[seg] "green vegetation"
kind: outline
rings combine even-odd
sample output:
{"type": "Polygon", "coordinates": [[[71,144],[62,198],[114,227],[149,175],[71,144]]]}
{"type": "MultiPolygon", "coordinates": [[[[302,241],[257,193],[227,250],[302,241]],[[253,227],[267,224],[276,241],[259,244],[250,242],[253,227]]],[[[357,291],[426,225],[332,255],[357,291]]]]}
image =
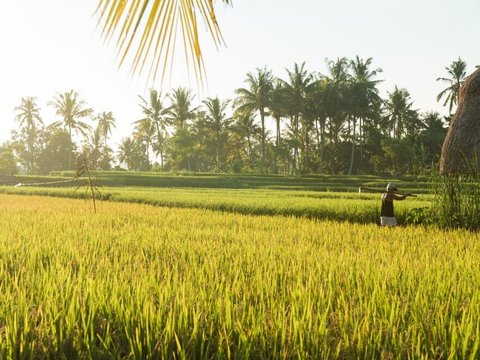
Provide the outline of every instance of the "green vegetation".
{"type": "MultiPolygon", "coordinates": [[[[373,67],[373,58],[363,59],[357,56],[353,59],[327,60],[325,73],[308,70],[305,63],[297,63],[287,70],[285,76],[275,75],[266,67],[247,73],[244,86],[238,84],[233,99],[206,98],[198,100],[190,89],[179,87],[163,93],[152,88],[146,97],[140,97],[138,118],[128,120],[133,126],[131,134],[123,138],[114,149],[109,141],[117,120],[112,112],[103,111],[95,113],[74,89],[57,95],[48,104],[55,108],[57,117],[53,123],[43,124],[41,110],[34,97],[22,98],[20,106],[15,109],[19,127],[0,151],[0,174],[10,174],[15,171],[31,174],[47,174],[52,171],[73,170],[76,158],[87,155],[96,170],[122,169],[132,171],[249,173],[295,175],[306,174],[379,174],[385,176],[399,176],[403,174],[421,174],[435,167],[438,162],[441,146],[445,137],[448,118],[434,112],[422,112],[414,108],[414,100],[407,90],[396,86],[383,99],[379,94],[381,69],[373,67]]],[[[457,104],[458,90],[465,78],[466,63],[459,59],[447,69],[449,78],[439,78],[450,85],[438,95],[440,100],[446,97],[450,111],[457,104]]]]}
{"type": "Polygon", "coordinates": [[[461,228],[473,230],[480,230],[480,176],[476,171],[469,174],[462,175],[458,174],[439,176],[434,180],[434,193],[432,209],[439,225],[445,228],[461,228]]]}
{"type": "MultiPolygon", "coordinates": [[[[124,202],[134,202],[160,206],[207,209],[255,215],[278,215],[366,223],[378,223],[380,206],[379,194],[357,193],[360,184],[383,189],[388,180],[371,176],[311,176],[305,177],[222,175],[208,174],[197,175],[189,174],[182,175],[143,173],[100,172],[96,174],[98,183],[103,184],[100,199],[124,202]]],[[[410,191],[422,194],[419,198],[396,203],[396,216],[400,223],[422,223],[423,217],[408,215],[411,208],[430,207],[429,185],[424,179],[411,177],[394,180],[403,191],[410,191]]],[[[1,193],[44,195],[64,197],[84,197],[84,193],[72,191],[79,182],[72,182],[70,187],[51,187],[25,186],[19,187],[5,186],[0,188],[1,193]]],[[[16,177],[16,182],[30,183],[55,182],[51,185],[66,185],[62,182],[71,178],[72,174],[69,172],[57,174],[63,176],[51,177],[16,177]]]]}
{"type": "Polygon", "coordinates": [[[392,230],[372,226],[273,216],[248,216],[201,210],[162,208],[131,204],[102,203],[95,216],[80,200],[1,195],[0,208],[0,286],[2,294],[0,301],[2,332],[0,350],[5,358],[59,357],[72,358],[309,358],[478,358],[480,338],[479,237],[461,231],[441,232],[433,228],[413,227],[392,230]]]}
{"type": "MultiPolygon", "coordinates": [[[[428,193],[432,191],[430,178],[426,176],[404,176],[396,178],[367,175],[350,176],[346,175],[312,175],[296,176],[274,175],[242,174],[189,173],[122,172],[116,171],[97,171],[96,175],[100,183],[105,186],[118,187],[165,187],[220,188],[255,189],[293,190],[332,191],[339,191],[358,192],[359,185],[383,189],[387,183],[393,181],[404,191],[409,191],[417,193],[428,193]]],[[[52,172],[50,176],[19,175],[8,177],[0,177],[0,184],[13,185],[19,183],[32,184],[69,180],[74,176],[74,171],[62,171],[60,172],[52,172]]],[[[65,186],[61,182],[57,185],[65,186]]]]}
{"type": "MultiPolygon", "coordinates": [[[[178,208],[191,208],[217,210],[248,215],[276,215],[291,216],[314,219],[328,219],[333,220],[366,223],[375,223],[379,222],[380,205],[379,196],[369,194],[360,196],[356,193],[322,193],[306,191],[245,190],[235,189],[227,189],[221,190],[215,189],[163,188],[159,189],[129,188],[112,188],[106,187],[101,190],[101,198],[107,200],[121,202],[139,203],[178,208]]],[[[0,191],[7,194],[42,195],[73,198],[85,198],[85,192],[75,192],[68,188],[12,188],[2,187],[0,191]]],[[[396,204],[396,216],[400,223],[405,223],[410,208],[428,206],[430,197],[420,200],[410,200],[406,202],[396,204]]]]}

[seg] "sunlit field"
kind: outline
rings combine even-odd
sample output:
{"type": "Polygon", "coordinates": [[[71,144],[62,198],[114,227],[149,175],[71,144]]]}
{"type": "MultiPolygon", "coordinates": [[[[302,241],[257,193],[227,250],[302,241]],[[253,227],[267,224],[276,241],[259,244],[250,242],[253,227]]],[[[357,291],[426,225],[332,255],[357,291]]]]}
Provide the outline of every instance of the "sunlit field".
{"type": "MultiPolygon", "coordinates": [[[[379,194],[360,194],[353,192],[281,191],[277,190],[247,189],[168,188],[116,187],[107,187],[100,189],[99,197],[111,201],[140,203],[161,206],[206,209],[252,215],[280,215],[316,219],[346,221],[364,223],[376,223],[379,219],[381,201],[379,194]]],[[[75,192],[73,188],[0,187],[0,193],[36,195],[45,195],[63,197],[81,198],[85,196],[85,191],[79,190],[75,192]]],[[[396,202],[396,215],[400,223],[404,223],[408,214],[409,209],[430,206],[431,195],[423,195],[418,198],[409,198],[408,201],[396,202]]]]}
{"type": "Polygon", "coordinates": [[[460,231],[444,232],[431,227],[409,227],[384,229],[377,226],[314,220],[288,216],[254,216],[200,209],[183,209],[101,201],[96,215],[86,201],[32,196],[0,195],[0,300],[1,350],[3,357],[128,358],[453,358],[477,358],[479,354],[480,277],[478,270],[480,263],[479,235],[460,231]]]}
{"type": "Polygon", "coordinates": [[[479,156],[480,74],[478,43],[480,1],[445,1],[434,7],[429,2],[291,1],[179,0],[1,1],[2,54],[0,100],[0,360],[72,359],[273,360],[371,360],[480,360],[480,167],[479,156]]]}
{"type": "MultiPolygon", "coordinates": [[[[379,221],[380,205],[380,194],[372,193],[358,192],[359,185],[365,185],[383,190],[388,180],[372,176],[326,176],[292,177],[265,175],[261,176],[194,174],[182,176],[160,174],[104,172],[100,174],[99,181],[101,185],[99,197],[108,201],[133,202],[161,206],[215,210],[250,215],[280,215],[314,219],[345,221],[361,223],[375,223],[379,221]]],[[[396,203],[396,216],[401,224],[408,223],[408,210],[429,207],[432,199],[430,185],[422,179],[412,177],[398,181],[400,190],[418,192],[419,197],[396,203]]],[[[80,198],[86,194],[82,189],[75,191],[75,186],[59,187],[49,187],[27,186],[17,187],[5,185],[0,187],[0,193],[54,196],[80,198]]],[[[14,180],[23,184],[52,182],[59,181],[61,186],[66,186],[62,181],[68,181],[72,177],[26,177],[14,180]]]]}

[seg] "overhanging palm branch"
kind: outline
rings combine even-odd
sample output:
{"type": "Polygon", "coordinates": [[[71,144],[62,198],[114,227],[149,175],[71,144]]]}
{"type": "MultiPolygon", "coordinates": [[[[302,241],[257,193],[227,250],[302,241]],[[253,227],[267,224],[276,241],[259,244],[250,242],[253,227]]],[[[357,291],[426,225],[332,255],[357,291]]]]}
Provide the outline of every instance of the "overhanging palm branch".
{"type": "MultiPolygon", "coordinates": [[[[99,17],[99,23],[102,27],[102,35],[105,40],[115,39],[119,58],[119,67],[125,62],[130,53],[134,53],[133,58],[129,58],[132,74],[143,72],[148,59],[149,63],[148,78],[156,78],[158,69],[162,70],[162,81],[164,77],[169,64],[173,66],[173,56],[175,52],[178,30],[180,32],[188,68],[192,62],[197,81],[203,82],[205,70],[203,62],[198,29],[198,20],[203,21],[217,48],[224,43],[215,13],[213,0],[98,0],[97,13],[99,17]]],[[[230,4],[233,0],[222,0],[225,4],[230,4]]]]}

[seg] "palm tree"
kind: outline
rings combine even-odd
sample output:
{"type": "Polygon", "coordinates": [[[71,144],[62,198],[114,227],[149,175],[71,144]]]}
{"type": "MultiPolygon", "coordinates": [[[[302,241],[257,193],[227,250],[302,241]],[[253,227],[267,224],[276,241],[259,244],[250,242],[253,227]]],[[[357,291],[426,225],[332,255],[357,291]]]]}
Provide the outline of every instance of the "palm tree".
{"type": "Polygon", "coordinates": [[[102,112],[97,115],[96,119],[97,123],[97,127],[99,128],[100,132],[99,134],[103,136],[103,145],[106,149],[107,145],[107,142],[108,134],[111,133],[112,128],[115,128],[115,123],[116,119],[113,117],[113,113],[111,112],[102,112]]]}
{"type": "Polygon", "coordinates": [[[195,170],[200,172],[201,171],[205,171],[210,170],[210,165],[207,152],[208,147],[209,139],[211,132],[207,125],[205,111],[198,111],[195,118],[192,123],[191,131],[193,144],[192,153],[195,163],[195,170]]]}
{"type": "Polygon", "coordinates": [[[330,163],[332,173],[338,173],[338,144],[340,140],[340,135],[343,129],[345,117],[346,102],[348,85],[351,80],[351,76],[349,72],[350,63],[348,59],[343,57],[336,60],[326,60],[328,69],[328,75],[321,77],[325,83],[325,87],[323,92],[325,111],[326,117],[328,121],[328,133],[330,145],[330,163]]]}
{"type": "Polygon", "coordinates": [[[178,130],[183,130],[189,120],[193,120],[195,118],[197,109],[192,107],[192,103],[194,98],[190,90],[182,87],[173,90],[168,96],[171,102],[171,106],[169,107],[167,120],[178,130]]]}
{"type": "Polygon", "coordinates": [[[269,107],[269,115],[275,120],[276,130],[276,135],[274,155],[274,167],[273,172],[276,173],[278,172],[277,159],[281,151],[282,146],[281,135],[281,120],[288,116],[288,97],[287,88],[283,84],[282,80],[276,78],[272,89],[270,102],[269,107]]]}
{"type": "Polygon", "coordinates": [[[288,76],[288,82],[283,82],[284,85],[289,98],[288,103],[289,112],[291,116],[292,120],[291,126],[294,144],[294,150],[292,170],[292,175],[296,173],[297,169],[298,151],[298,145],[303,143],[306,157],[306,168],[310,168],[309,149],[309,128],[305,122],[304,112],[305,114],[307,93],[313,90],[314,82],[314,76],[305,69],[305,61],[300,65],[295,62],[293,71],[286,69],[288,76]],[[301,121],[304,126],[303,139],[301,139],[300,128],[301,121]]]}
{"type": "Polygon", "coordinates": [[[466,64],[459,56],[458,60],[452,62],[452,63],[449,67],[445,67],[450,77],[446,78],[440,77],[435,80],[446,82],[449,86],[440,92],[437,96],[437,102],[441,100],[445,96],[445,100],[443,106],[449,105],[449,113],[452,114],[452,110],[455,105],[458,104],[460,89],[465,79],[466,75],[466,64]]]}
{"type": "Polygon", "coordinates": [[[252,168],[254,162],[253,155],[253,140],[256,138],[261,137],[261,128],[256,124],[254,115],[252,111],[236,111],[234,114],[234,122],[231,127],[232,133],[236,135],[240,139],[239,144],[240,146],[244,146],[244,141],[246,141],[246,150],[249,163],[249,167],[252,168]]]}
{"type": "Polygon", "coordinates": [[[37,132],[37,124],[43,124],[40,114],[40,108],[37,106],[35,97],[27,97],[21,99],[21,102],[20,106],[16,107],[14,111],[17,111],[16,119],[19,123],[21,128],[22,127],[25,129],[27,137],[27,151],[28,155],[27,164],[27,169],[29,173],[32,173],[33,171],[35,159],[35,139],[37,132]]]}
{"type": "Polygon", "coordinates": [[[97,128],[87,135],[84,146],[83,151],[91,163],[93,169],[96,169],[102,153],[102,149],[105,145],[105,143],[102,144],[102,136],[103,138],[102,128],[98,125],[97,128]]]}
{"type": "Polygon", "coordinates": [[[367,118],[373,117],[374,104],[379,104],[381,101],[377,84],[383,80],[372,80],[375,76],[383,70],[379,68],[372,70],[370,68],[373,59],[371,58],[364,60],[357,55],[355,59],[350,61],[350,67],[352,71],[352,77],[349,89],[350,96],[348,98],[348,111],[351,117],[352,129],[350,136],[352,146],[350,164],[348,174],[352,173],[354,163],[356,135],[356,126],[358,121],[360,144],[361,144],[363,124],[367,118]]]}
{"type": "Polygon", "coordinates": [[[217,96],[216,98],[208,98],[202,102],[206,108],[205,118],[207,127],[210,129],[214,138],[215,154],[215,161],[217,170],[221,169],[220,158],[220,151],[225,145],[228,138],[227,130],[232,119],[227,117],[225,112],[229,102],[228,100],[221,102],[217,96]]]}
{"type": "Polygon", "coordinates": [[[145,122],[146,129],[152,127],[155,134],[155,142],[153,147],[157,155],[159,155],[162,169],[164,165],[165,145],[165,141],[167,138],[167,131],[168,123],[167,116],[169,112],[169,108],[165,108],[162,103],[161,95],[156,89],[150,89],[148,102],[144,97],[139,96],[142,101],[141,107],[144,118],[137,122],[145,122]]]}
{"type": "Polygon", "coordinates": [[[259,112],[261,121],[261,149],[262,153],[261,158],[261,172],[264,173],[265,163],[265,118],[270,101],[271,92],[273,87],[273,77],[272,72],[263,67],[263,69],[257,68],[255,74],[249,72],[245,81],[249,88],[239,88],[234,91],[239,96],[235,99],[236,107],[236,111],[244,112],[257,111],[259,112]]]}
{"type": "Polygon", "coordinates": [[[145,145],[144,149],[146,158],[148,163],[150,163],[149,155],[151,146],[155,137],[156,133],[156,125],[151,118],[144,118],[134,122],[135,129],[134,132],[134,138],[145,145]]]}
{"type": "MultiPolygon", "coordinates": [[[[198,23],[203,22],[217,48],[224,42],[218,25],[213,0],[175,0],[165,1],[143,0],[98,0],[97,12],[99,17],[99,23],[102,23],[102,34],[105,39],[116,39],[116,45],[121,65],[128,60],[131,64],[131,73],[140,72],[144,69],[148,58],[150,59],[149,76],[155,79],[159,67],[163,68],[162,80],[169,65],[173,63],[173,56],[175,52],[177,29],[180,29],[184,47],[187,65],[193,63],[197,80],[203,81],[204,68],[199,37],[198,23]],[[132,53],[136,54],[131,57],[132,53]]],[[[232,0],[222,0],[225,4],[230,4],[232,0]]]]}
{"type": "Polygon", "coordinates": [[[419,155],[422,160],[422,164],[426,165],[437,164],[440,158],[441,148],[447,132],[446,123],[439,113],[431,111],[422,115],[422,128],[417,137],[415,143],[415,148],[420,150],[419,155]]]}
{"type": "Polygon", "coordinates": [[[318,156],[318,171],[319,173],[323,172],[324,153],[327,115],[326,104],[326,97],[325,93],[328,85],[327,79],[320,77],[315,80],[306,100],[306,115],[313,119],[314,123],[318,156]]]}
{"type": "Polygon", "coordinates": [[[126,137],[128,138],[123,138],[120,144],[118,152],[118,160],[123,163],[127,166],[127,170],[133,169],[135,165],[135,161],[137,146],[136,142],[130,137],[126,137]]]}
{"type": "Polygon", "coordinates": [[[276,146],[279,147],[281,142],[281,119],[287,116],[287,102],[288,98],[287,89],[283,84],[282,80],[276,78],[272,89],[270,102],[269,107],[269,115],[275,119],[276,127],[276,146]]]}
{"type": "Polygon", "coordinates": [[[394,91],[388,94],[388,98],[385,102],[385,108],[390,127],[390,132],[392,137],[398,139],[402,138],[405,133],[412,132],[408,131],[417,127],[419,121],[418,118],[418,111],[413,109],[412,110],[413,102],[411,100],[409,92],[405,89],[399,89],[396,85],[394,91]]]}
{"type": "MultiPolygon", "coordinates": [[[[86,102],[79,99],[79,95],[77,91],[72,90],[58,95],[54,97],[54,100],[47,103],[56,109],[56,115],[60,116],[62,119],[50,125],[51,126],[62,126],[68,130],[71,143],[72,141],[72,132],[74,129],[77,133],[79,132],[83,135],[85,135],[89,129],[89,125],[81,120],[82,119],[89,116],[93,111],[93,109],[86,107],[86,102]]],[[[70,152],[69,157],[69,167],[71,170],[72,164],[72,155],[70,152]]]]}

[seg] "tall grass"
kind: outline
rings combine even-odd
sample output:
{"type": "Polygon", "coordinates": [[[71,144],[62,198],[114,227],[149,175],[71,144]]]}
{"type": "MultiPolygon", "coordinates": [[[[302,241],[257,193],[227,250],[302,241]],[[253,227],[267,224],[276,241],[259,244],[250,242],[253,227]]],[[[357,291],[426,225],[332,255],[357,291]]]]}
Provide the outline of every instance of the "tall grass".
{"type": "Polygon", "coordinates": [[[30,196],[0,195],[0,358],[126,358],[130,359],[167,358],[207,359],[278,358],[437,358],[477,359],[480,355],[480,235],[457,231],[442,232],[436,229],[415,227],[386,229],[373,226],[275,216],[249,216],[203,210],[166,208],[122,203],[102,202],[94,216],[84,201],[30,196]]]}
{"type": "Polygon", "coordinates": [[[463,228],[471,230],[476,230],[480,229],[480,174],[474,173],[468,174],[460,174],[439,176],[435,176],[433,181],[434,195],[432,208],[436,217],[438,224],[443,227],[450,228],[463,228]]]}

